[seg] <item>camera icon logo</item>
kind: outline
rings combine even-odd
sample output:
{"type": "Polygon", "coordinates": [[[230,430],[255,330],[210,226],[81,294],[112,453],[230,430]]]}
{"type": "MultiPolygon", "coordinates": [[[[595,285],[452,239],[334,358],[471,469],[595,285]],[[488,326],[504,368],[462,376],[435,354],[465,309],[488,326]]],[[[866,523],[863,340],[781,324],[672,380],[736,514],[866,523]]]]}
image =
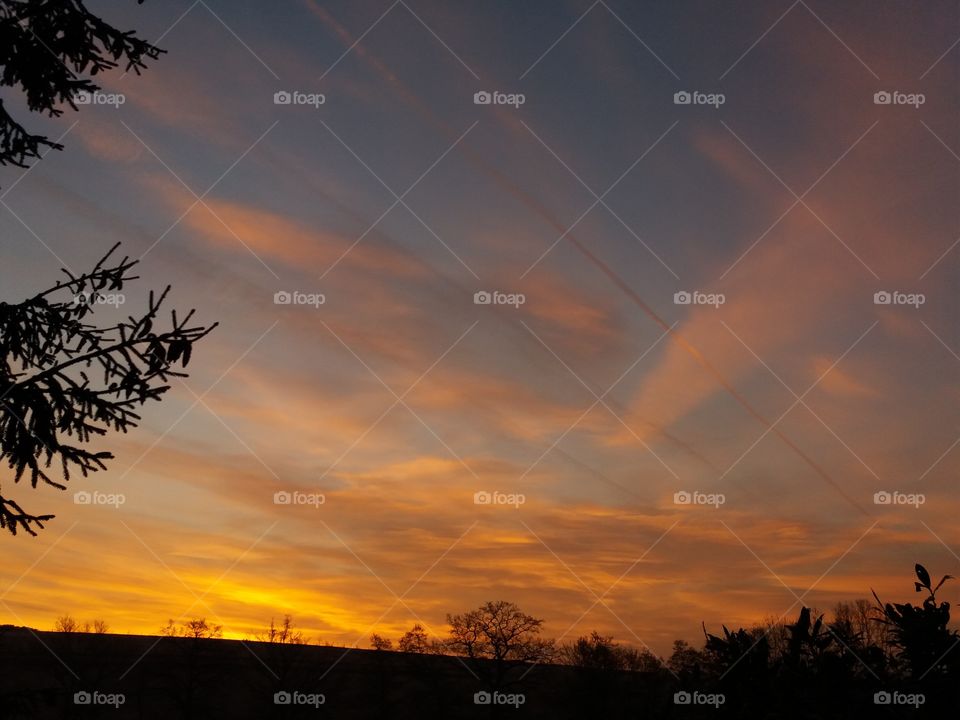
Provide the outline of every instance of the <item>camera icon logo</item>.
{"type": "Polygon", "coordinates": [[[273,700],[275,705],[290,705],[292,702],[292,696],[290,692],[284,691],[279,691],[274,694],[273,700]]]}
{"type": "Polygon", "coordinates": [[[892,96],[890,92],[884,91],[879,91],[874,93],[873,100],[875,105],[888,105],[892,103],[892,96]]]}
{"type": "Polygon", "coordinates": [[[292,293],[285,291],[279,291],[274,294],[274,304],[279,305],[288,305],[292,303],[292,293]]]}
{"type": "Polygon", "coordinates": [[[474,94],[473,98],[474,104],[479,105],[488,105],[492,103],[492,96],[490,92],[486,91],[479,91],[474,94]]]}
{"type": "Polygon", "coordinates": [[[86,691],[79,691],[74,694],[73,698],[74,704],[81,705],[90,705],[92,702],[92,697],[90,693],[86,691]]]}
{"type": "Polygon", "coordinates": [[[674,703],[678,705],[687,705],[691,704],[692,700],[692,694],[686,691],[679,691],[674,694],[674,703]]]}
{"type": "Polygon", "coordinates": [[[274,504],[281,505],[288,505],[292,503],[292,494],[287,491],[279,491],[274,493],[273,500],[274,504]]]}
{"type": "Polygon", "coordinates": [[[92,496],[90,492],[86,491],[80,491],[74,494],[74,504],[88,505],[92,503],[92,496]]]}
{"type": "Polygon", "coordinates": [[[479,491],[474,494],[473,498],[474,500],[474,504],[479,505],[488,505],[492,503],[492,496],[490,492],[484,491],[479,491]]]}
{"type": "Polygon", "coordinates": [[[874,304],[879,305],[887,305],[891,304],[892,300],[892,296],[890,292],[886,291],[878,291],[874,293],[874,304]]]}
{"type": "Polygon", "coordinates": [[[275,93],[274,92],[273,101],[275,105],[288,105],[292,103],[292,96],[290,92],[284,91],[279,91],[275,93]]]}
{"type": "Polygon", "coordinates": [[[692,100],[692,96],[690,92],[686,91],[679,91],[674,94],[673,99],[674,104],[679,105],[686,105],[691,104],[692,100]]]}
{"type": "Polygon", "coordinates": [[[486,291],[477,291],[474,295],[474,304],[481,305],[488,305],[492,303],[492,296],[490,292],[486,291]]]}
{"type": "Polygon", "coordinates": [[[690,492],[686,491],[679,491],[674,494],[674,504],[685,505],[691,504],[692,500],[692,496],[690,492]]]}
{"type": "Polygon", "coordinates": [[[687,305],[691,304],[692,300],[692,294],[687,291],[679,291],[674,294],[674,303],[678,305],[687,305]]]}
{"type": "Polygon", "coordinates": [[[474,694],[474,704],[479,705],[490,705],[492,701],[492,697],[490,693],[486,691],[481,691],[474,694]]]}
{"type": "Polygon", "coordinates": [[[85,105],[92,104],[93,100],[93,93],[86,91],[78,91],[74,96],[73,100],[75,104],[80,105],[85,105]]]}
{"type": "Polygon", "coordinates": [[[879,491],[874,494],[874,503],[878,505],[888,505],[892,504],[893,497],[891,493],[886,491],[879,491]]]}
{"type": "Polygon", "coordinates": [[[889,692],[885,691],[879,691],[874,694],[874,703],[878,705],[888,705],[892,703],[892,696],[889,692]]]}

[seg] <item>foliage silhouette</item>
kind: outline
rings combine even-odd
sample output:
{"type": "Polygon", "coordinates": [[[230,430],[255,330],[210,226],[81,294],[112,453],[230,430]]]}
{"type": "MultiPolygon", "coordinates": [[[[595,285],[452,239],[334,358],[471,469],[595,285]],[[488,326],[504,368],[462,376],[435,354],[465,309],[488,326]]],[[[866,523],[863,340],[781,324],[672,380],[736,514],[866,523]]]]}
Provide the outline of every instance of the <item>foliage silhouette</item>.
{"type": "MultiPolygon", "coordinates": [[[[40,482],[64,491],[72,470],[84,475],[104,468],[112,453],[84,448],[95,437],[137,426],[140,417],[135,410],[152,400],[159,400],[169,388],[170,378],[188,376],[173,367],[187,367],[195,344],[217,326],[191,325],[193,309],[181,318],[172,310],[169,329],[158,331],[160,309],[170,290],[169,286],[156,297],[152,291],[145,311],[100,327],[88,321],[107,298],[120,297],[127,282],[138,278],[130,273],[137,262],[126,258],[110,261],[117,244],[89,271],[76,276],[64,269],[67,279],[17,304],[0,303],[0,457],[13,471],[15,484],[28,472],[33,489],[40,482]],[[62,481],[47,473],[56,458],[62,481]],[[99,382],[91,378],[94,370],[99,382]]],[[[20,528],[34,536],[53,515],[31,514],[3,493],[0,484],[0,526],[15,535],[20,528]]]]}
{"type": "Polygon", "coordinates": [[[67,613],[56,618],[54,625],[54,631],[62,633],[87,633],[104,634],[109,631],[109,625],[104,619],[95,619],[91,621],[81,622],[77,620],[67,613]]]}
{"type": "Polygon", "coordinates": [[[425,653],[430,652],[433,648],[426,631],[421,624],[417,623],[398,640],[398,648],[401,652],[414,653],[425,653]]]}
{"type": "Polygon", "coordinates": [[[890,628],[893,643],[912,678],[920,678],[929,673],[945,674],[958,666],[956,655],[950,652],[960,640],[958,633],[947,628],[950,618],[950,604],[946,602],[936,603],[936,591],[952,576],[944,575],[935,587],[931,587],[931,579],[926,569],[918,563],[914,568],[918,580],[914,583],[916,592],[927,591],[927,596],[920,607],[907,603],[901,604],[882,603],[874,591],[881,617],[878,621],[890,628]]]}
{"type": "Polygon", "coordinates": [[[447,621],[450,626],[450,636],[446,643],[447,649],[454,654],[464,656],[471,661],[475,671],[487,684],[492,691],[502,689],[507,683],[512,670],[524,665],[549,661],[555,654],[554,641],[540,638],[543,620],[523,613],[516,604],[505,601],[491,601],[468,613],[447,616],[447,621]]]}
{"type": "Polygon", "coordinates": [[[394,649],[392,641],[388,638],[383,637],[375,633],[370,636],[370,646],[372,650],[385,651],[394,649]]]}
{"type": "MultiPolygon", "coordinates": [[[[35,655],[69,692],[113,681],[133,663],[136,667],[125,690],[141,698],[141,717],[216,717],[224,697],[240,694],[246,711],[256,708],[257,717],[302,717],[272,703],[274,693],[290,688],[337,694],[337,717],[478,717],[485,709],[474,706],[475,678],[464,672],[464,662],[489,687],[527,696],[522,708],[490,706],[490,716],[578,718],[775,718],[779,720],[846,720],[853,717],[892,718],[955,717],[960,707],[960,665],[955,658],[960,640],[949,627],[949,605],[936,598],[948,576],[935,585],[922,565],[915,569],[919,591],[926,595],[921,605],[856,602],[839,605],[832,618],[804,606],[792,623],[769,622],[749,628],[705,633],[702,648],[678,640],[666,666],[649,652],[639,653],[596,631],[556,650],[554,643],[541,637],[542,621],[503,601],[489,602],[471,612],[450,617],[450,639],[442,646],[457,659],[428,652],[350,652],[282,640],[297,635],[292,622],[272,623],[265,641],[241,648],[233,641],[212,641],[211,626],[202,618],[169,629],[177,638],[161,642],[156,652],[148,652],[150,639],[116,635],[116,646],[77,631],[50,638],[50,647],[70,665],[83,665],[82,684],[40,646],[35,655]],[[119,668],[90,666],[91,649],[129,646],[119,668]],[[678,701],[693,694],[724,699],[717,706],[678,701]],[[159,699],[168,702],[165,711],[143,712],[159,699]],[[782,626],[785,642],[771,641],[782,626]]],[[[17,668],[0,676],[0,719],[8,708],[43,708],[38,695],[17,678],[17,668]]],[[[20,653],[38,644],[23,632],[16,651],[9,644],[1,649],[20,653]]],[[[0,629],[0,641],[7,643],[17,633],[0,629]]],[[[60,717],[38,711],[30,717],[60,717]]],[[[107,654],[99,653],[97,663],[106,662],[107,654]]]]}
{"type": "Polygon", "coordinates": [[[222,637],[222,625],[210,623],[204,617],[182,621],[179,626],[171,618],[166,625],[161,628],[161,635],[168,637],[179,637],[195,639],[210,639],[222,637]]]}
{"type": "MultiPolygon", "coordinates": [[[[146,67],[145,60],[156,60],[163,51],[129,31],[119,30],[88,11],[81,0],[0,0],[0,86],[19,88],[23,92],[29,110],[53,117],[61,116],[64,103],[76,110],[78,93],[96,92],[100,88],[91,78],[125,63],[125,70],[138,73],[146,67]]],[[[62,150],[62,145],[41,135],[31,133],[11,116],[0,100],[0,164],[27,167],[27,160],[40,158],[43,148],[62,150]]]]}
{"type": "Polygon", "coordinates": [[[300,630],[295,629],[295,624],[292,615],[285,614],[280,624],[276,624],[274,618],[271,617],[270,625],[265,632],[256,635],[255,639],[260,642],[279,644],[307,644],[308,640],[300,630]]]}

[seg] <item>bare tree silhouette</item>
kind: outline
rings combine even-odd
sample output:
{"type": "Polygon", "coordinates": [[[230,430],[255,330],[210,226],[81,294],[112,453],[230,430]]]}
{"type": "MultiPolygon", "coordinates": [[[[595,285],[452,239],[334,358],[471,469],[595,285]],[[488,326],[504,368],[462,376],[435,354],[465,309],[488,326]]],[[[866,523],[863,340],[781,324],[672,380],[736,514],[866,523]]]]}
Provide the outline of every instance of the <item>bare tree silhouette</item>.
{"type": "Polygon", "coordinates": [[[432,645],[426,631],[420,623],[417,623],[401,637],[398,643],[398,648],[401,652],[414,653],[426,653],[432,651],[432,645]]]}
{"type": "Polygon", "coordinates": [[[497,690],[505,687],[512,670],[529,663],[547,662],[555,655],[554,641],[540,638],[543,620],[523,613],[516,604],[505,601],[491,601],[470,612],[446,617],[451,629],[446,645],[450,652],[470,658],[477,674],[486,681],[490,689],[497,690]]]}
{"type": "Polygon", "coordinates": [[[54,625],[54,631],[64,633],[83,633],[106,634],[109,630],[109,625],[104,619],[96,619],[89,621],[81,622],[67,613],[56,618],[54,625]]]}
{"type": "Polygon", "coordinates": [[[222,625],[210,623],[204,617],[182,621],[179,626],[171,618],[166,625],[161,628],[161,634],[166,637],[179,637],[197,639],[213,639],[222,637],[222,625]]]}
{"type": "MultiPolygon", "coordinates": [[[[169,330],[154,330],[170,286],[156,297],[151,291],[147,308],[140,314],[100,327],[87,321],[106,299],[120,295],[127,282],[138,278],[129,272],[138,263],[127,258],[110,263],[116,244],[90,271],[76,276],[64,269],[68,278],[17,304],[0,303],[0,457],[13,471],[15,484],[28,472],[32,488],[40,482],[64,491],[71,472],[79,470],[82,475],[104,469],[112,453],[84,448],[94,437],[135,427],[140,418],[135,409],[160,398],[169,388],[169,379],[187,375],[172,368],[177,364],[184,368],[190,361],[194,344],[217,326],[191,325],[193,309],[181,318],[172,310],[169,330]],[[47,473],[56,458],[62,481],[47,473]],[[94,369],[99,382],[91,378],[94,369]],[[76,444],[64,441],[73,437],[76,444]]],[[[19,527],[32,535],[54,516],[27,513],[15,500],[4,495],[0,484],[0,525],[15,535],[19,527]]]]}
{"type": "Polygon", "coordinates": [[[295,629],[295,624],[292,615],[285,614],[280,624],[276,624],[275,620],[271,617],[270,624],[266,631],[255,636],[255,639],[260,642],[279,644],[296,644],[300,645],[309,643],[308,641],[300,630],[295,629]]]}
{"type": "Polygon", "coordinates": [[[79,631],[79,624],[77,620],[67,613],[56,618],[54,625],[54,632],[71,633],[79,631]]]}
{"type": "Polygon", "coordinates": [[[370,646],[373,650],[382,651],[388,651],[393,649],[393,644],[391,640],[375,633],[370,636],[370,646]]]}

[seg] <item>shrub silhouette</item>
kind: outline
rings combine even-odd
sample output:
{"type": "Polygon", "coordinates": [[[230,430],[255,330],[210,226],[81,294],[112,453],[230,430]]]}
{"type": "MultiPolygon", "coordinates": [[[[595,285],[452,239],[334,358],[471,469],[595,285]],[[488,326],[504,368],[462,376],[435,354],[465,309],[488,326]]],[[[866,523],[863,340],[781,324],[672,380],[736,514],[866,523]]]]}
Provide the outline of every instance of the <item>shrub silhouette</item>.
{"type": "Polygon", "coordinates": [[[922,605],[882,603],[874,591],[881,615],[880,622],[890,628],[892,643],[912,678],[921,678],[930,673],[945,674],[957,666],[956,656],[950,652],[960,640],[960,636],[947,628],[950,618],[950,604],[946,602],[936,603],[936,593],[946,581],[953,578],[949,575],[944,575],[935,587],[931,587],[931,577],[922,565],[918,564],[914,567],[917,579],[914,584],[916,592],[928,591],[922,605]]]}
{"type": "Polygon", "coordinates": [[[594,630],[590,635],[581,637],[571,644],[561,649],[560,653],[562,658],[572,665],[578,668],[601,671],[621,670],[625,668],[625,659],[620,646],[614,640],[612,636],[603,636],[594,630]]]}
{"type": "Polygon", "coordinates": [[[722,626],[723,637],[707,633],[704,627],[706,639],[704,650],[709,666],[720,673],[728,672],[736,678],[754,678],[766,676],[770,660],[770,647],[765,634],[739,629],[732,633],[726,626],[722,626]]]}

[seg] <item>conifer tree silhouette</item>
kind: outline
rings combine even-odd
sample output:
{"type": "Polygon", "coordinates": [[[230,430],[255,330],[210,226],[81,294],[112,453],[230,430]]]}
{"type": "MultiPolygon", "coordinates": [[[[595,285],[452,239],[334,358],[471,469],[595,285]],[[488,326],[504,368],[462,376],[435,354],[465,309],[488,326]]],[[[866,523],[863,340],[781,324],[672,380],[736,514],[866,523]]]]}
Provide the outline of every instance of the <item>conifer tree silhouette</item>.
{"type": "MultiPolygon", "coordinates": [[[[90,12],[81,0],[0,0],[0,86],[18,88],[24,94],[29,111],[53,117],[61,116],[65,104],[76,110],[78,94],[96,92],[99,88],[92,78],[123,63],[126,71],[138,72],[146,67],[145,61],[157,59],[163,50],[136,36],[133,31],[123,31],[112,26],[90,12]]],[[[0,99],[0,164],[27,167],[28,160],[41,158],[44,149],[62,149],[62,145],[42,135],[32,133],[11,116],[0,99]]]]}
{"type": "MultiPolygon", "coordinates": [[[[126,258],[110,262],[117,244],[90,271],[76,276],[65,270],[67,279],[17,304],[0,303],[0,458],[13,472],[14,484],[27,476],[33,489],[41,483],[64,491],[73,471],[83,475],[104,469],[112,453],[85,448],[95,438],[113,431],[125,432],[141,419],[135,410],[152,400],[159,400],[168,389],[170,378],[187,376],[173,367],[187,367],[195,343],[217,326],[192,325],[193,309],[182,317],[172,310],[168,329],[158,330],[160,309],[170,290],[169,286],[158,295],[151,292],[146,310],[100,327],[89,320],[109,295],[120,295],[128,282],[138,278],[130,273],[137,262],[126,258]],[[52,476],[51,467],[56,459],[60,475],[52,476]]],[[[32,535],[53,515],[32,514],[5,493],[0,480],[0,526],[15,535],[19,528],[32,535]]]]}

